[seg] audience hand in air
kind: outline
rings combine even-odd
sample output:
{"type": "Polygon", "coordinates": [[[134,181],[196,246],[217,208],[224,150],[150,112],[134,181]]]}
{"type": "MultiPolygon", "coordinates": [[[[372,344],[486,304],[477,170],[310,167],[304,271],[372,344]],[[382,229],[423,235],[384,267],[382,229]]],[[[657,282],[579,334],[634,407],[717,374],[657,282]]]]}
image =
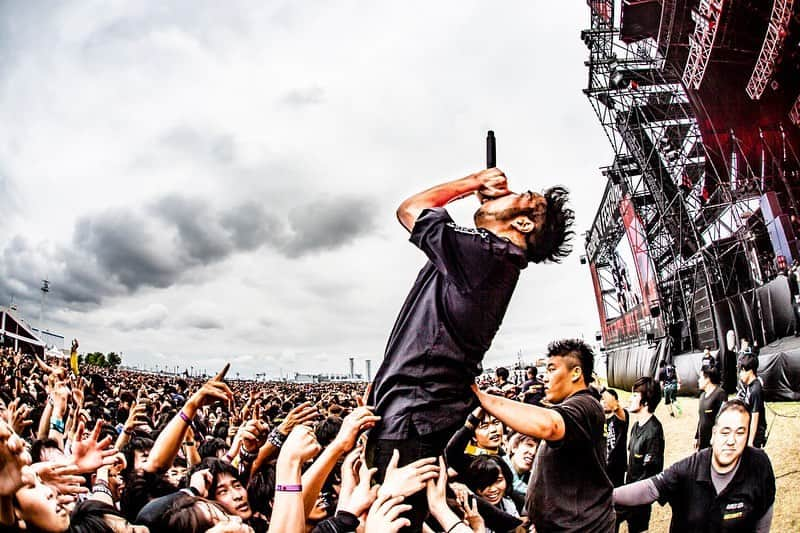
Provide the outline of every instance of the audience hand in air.
{"type": "Polygon", "coordinates": [[[387,494],[377,496],[376,500],[372,505],[368,514],[366,521],[365,529],[366,533],[395,533],[405,526],[410,526],[410,521],[406,518],[400,517],[401,514],[411,509],[411,505],[401,503],[405,499],[401,496],[392,497],[387,494]]]}
{"type": "Polygon", "coordinates": [[[399,495],[405,497],[409,496],[425,488],[427,481],[439,477],[439,466],[435,457],[422,458],[398,469],[399,457],[399,452],[395,449],[387,467],[384,482],[379,490],[379,495],[399,495]]]}

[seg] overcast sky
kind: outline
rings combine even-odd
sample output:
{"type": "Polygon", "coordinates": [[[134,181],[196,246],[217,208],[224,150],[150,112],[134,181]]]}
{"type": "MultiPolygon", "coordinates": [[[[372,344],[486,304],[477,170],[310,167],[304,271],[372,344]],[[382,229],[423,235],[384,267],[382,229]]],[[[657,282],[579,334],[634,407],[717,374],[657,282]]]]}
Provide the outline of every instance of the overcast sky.
{"type": "MultiPolygon", "coordinates": [[[[395,208],[405,197],[440,182],[460,177],[484,167],[486,130],[497,132],[498,166],[506,172],[512,189],[541,189],[560,182],[572,190],[579,233],[590,228],[605,183],[597,168],[611,161],[611,150],[585,96],[587,51],[578,34],[589,23],[586,2],[531,0],[512,2],[269,1],[115,2],[83,0],[72,2],[7,1],[0,8],[0,306],[15,300],[31,323],[38,323],[40,279],[52,282],[43,325],[67,338],[79,337],[82,351],[121,351],[126,364],[215,368],[230,359],[233,374],[345,371],[349,355],[360,372],[369,357],[377,369],[393,321],[424,259],[395,218],[395,208]]],[[[599,327],[588,267],[579,264],[582,238],[563,265],[532,265],[524,271],[502,326],[486,359],[486,367],[534,357],[555,337],[583,335],[591,340],[599,327]]],[[[449,209],[458,222],[468,226],[477,201],[466,198],[449,209]]]]}

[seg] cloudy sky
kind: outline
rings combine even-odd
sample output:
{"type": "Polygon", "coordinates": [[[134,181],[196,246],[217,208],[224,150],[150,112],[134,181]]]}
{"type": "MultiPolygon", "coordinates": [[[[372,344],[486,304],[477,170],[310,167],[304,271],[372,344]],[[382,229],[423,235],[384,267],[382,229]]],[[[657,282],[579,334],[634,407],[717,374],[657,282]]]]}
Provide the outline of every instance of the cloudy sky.
{"type": "MultiPolygon", "coordinates": [[[[81,341],[82,351],[121,351],[126,364],[214,368],[229,359],[240,374],[346,370],[348,357],[355,356],[357,371],[369,357],[376,369],[398,309],[424,260],[395,219],[395,208],[406,196],[484,167],[486,130],[496,130],[499,162],[512,188],[541,189],[559,182],[571,189],[580,233],[591,225],[604,184],[597,167],[609,163],[612,153],[584,95],[586,50],[578,35],[589,22],[586,2],[529,0],[515,2],[253,1],[133,2],[81,1],[68,2],[2,2],[0,12],[0,306],[15,300],[28,320],[38,323],[40,279],[51,280],[44,327],[81,341]]],[[[487,367],[537,355],[553,337],[582,335],[593,339],[598,323],[588,269],[578,263],[582,245],[563,265],[528,267],[486,361],[487,367]]],[[[467,226],[477,203],[468,199],[452,205],[451,214],[467,226]]]]}

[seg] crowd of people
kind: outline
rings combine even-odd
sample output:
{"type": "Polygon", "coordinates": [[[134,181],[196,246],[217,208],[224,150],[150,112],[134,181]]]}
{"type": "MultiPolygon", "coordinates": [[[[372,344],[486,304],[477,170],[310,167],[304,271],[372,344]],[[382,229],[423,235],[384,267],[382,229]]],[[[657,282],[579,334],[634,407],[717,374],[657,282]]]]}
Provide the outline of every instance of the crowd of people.
{"type": "MultiPolygon", "coordinates": [[[[695,454],[664,470],[665,433],[654,413],[666,390],[656,378],[642,377],[634,384],[629,405],[621,405],[617,391],[592,384],[593,354],[580,340],[551,344],[544,380],[529,366],[525,383],[511,383],[505,367],[473,389],[480,404],[451,436],[442,456],[425,457],[400,468],[396,449],[379,485],[367,453],[366,434],[379,418],[363,401],[366,384],[349,382],[310,384],[227,381],[222,373],[208,380],[82,366],[78,376],[62,362],[5,350],[0,354],[3,376],[0,386],[0,522],[3,531],[56,532],[189,531],[368,532],[398,531],[409,524],[414,498],[425,498],[428,510],[423,531],[608,531],[627,521],[629,532],[648,530],[652,501],[672,504],[672,531],[769,531],[775,494],[774,477],[768,457],[751,436],[751,408],[747,398],[727,401],[715,366],[704,367],[699,382],[701,390],[695,454]]],[[[752,358],[740,358],[742,382],[754,373],[752,358]]]]}

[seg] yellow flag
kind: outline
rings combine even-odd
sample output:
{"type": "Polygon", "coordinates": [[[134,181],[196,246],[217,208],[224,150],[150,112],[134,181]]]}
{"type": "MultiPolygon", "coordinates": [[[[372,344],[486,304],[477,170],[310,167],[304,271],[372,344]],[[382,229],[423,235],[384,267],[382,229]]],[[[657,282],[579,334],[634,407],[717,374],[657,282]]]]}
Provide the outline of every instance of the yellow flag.
{"type": "Polygon", "coordinates": [[[73,340],[70,358],[70,366],[75,376],[80,376],[78,361],[78,351],[77,353],[78,345],[77,338],[76,340],[73,340]]]}

